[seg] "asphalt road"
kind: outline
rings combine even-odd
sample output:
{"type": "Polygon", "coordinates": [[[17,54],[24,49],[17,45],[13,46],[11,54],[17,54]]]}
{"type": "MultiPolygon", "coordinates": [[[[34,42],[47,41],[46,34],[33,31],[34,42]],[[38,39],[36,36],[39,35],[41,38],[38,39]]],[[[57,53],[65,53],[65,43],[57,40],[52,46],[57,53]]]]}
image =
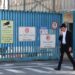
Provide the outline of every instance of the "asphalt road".
{"type": "Polygon", "coordinates": [[[72,63],[68,62],[68,61],[63,63],[62,66],[61,70],[59,71],[55,71],[54,69],[57,65],[57,61],[35,61],[33,62],[28,62],[14,63],[1,63],[0,66],[0,75],[75,75],[75,70],[74,72],[71,64],[72,63]]]}

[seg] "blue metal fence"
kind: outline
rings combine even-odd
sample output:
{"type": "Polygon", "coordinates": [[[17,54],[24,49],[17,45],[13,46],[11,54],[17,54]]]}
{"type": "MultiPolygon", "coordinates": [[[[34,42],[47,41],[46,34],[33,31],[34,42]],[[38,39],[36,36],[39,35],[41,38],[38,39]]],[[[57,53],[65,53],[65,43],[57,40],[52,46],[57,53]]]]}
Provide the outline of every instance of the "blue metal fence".
{"type": "MultiPolygon", "coordinates": [[[[0,60],[3,61],[23,61],[38,60],[43,60],[54,59],[58,59],[59,57],[59,43],[58,39],[59,33],[59,29],[58,29],[60,24],[61,24],[62,20],[62,15],[57,13],[51,13],[35,12],[30,12],[20,11],[16,11],[0,10],[0,20],[12,20],[13,22],[13,43],[9,44],[11,43],[0,43],[0,60]],[[57,22],[58,26],[58,27],[55,31],[54,29],[53,32],[56,36],[56,47],[52,49],[41,49],[40,46],[40,28],[43,27],[48,29],[48,32],[51,28],[52,30],[52,22],[57,22]],[[19,34],[18,35],[19,29],[19,27],[23,27],[21,26],[26,27],[35,27],[36,31],[36,40],[32,42],[29,42],[25,41],[21,42],[18,40],[19,34]],[[2,54],[3,52],[4,54],[4,55],[2,54]]],[[[0,37],[1,35],[1,31],[0,32],[0,37]]],[[[1,26],[0,28],[1,29],[1,26]]]]}

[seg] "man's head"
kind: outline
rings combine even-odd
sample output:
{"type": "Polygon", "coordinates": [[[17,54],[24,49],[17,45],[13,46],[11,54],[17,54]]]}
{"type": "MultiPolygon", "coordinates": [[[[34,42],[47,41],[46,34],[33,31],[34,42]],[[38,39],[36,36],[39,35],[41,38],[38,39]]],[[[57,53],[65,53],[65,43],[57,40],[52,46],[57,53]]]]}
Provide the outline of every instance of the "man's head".
{"type": "Polygon", "coordinates": [[[61,29],[61,31],[65,32],[67,28],[66,26],[67,25],[63,23],[60,27],[61,29]]]}

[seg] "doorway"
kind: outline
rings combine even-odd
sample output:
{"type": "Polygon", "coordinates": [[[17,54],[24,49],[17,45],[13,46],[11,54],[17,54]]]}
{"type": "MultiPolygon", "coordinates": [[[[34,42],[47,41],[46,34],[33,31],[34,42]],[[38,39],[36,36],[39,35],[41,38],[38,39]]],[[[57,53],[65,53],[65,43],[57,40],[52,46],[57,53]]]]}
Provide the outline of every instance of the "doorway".
{"type": "MultiPolygon", "coordinates": [[[[74,26],[73,21],[73,13],[71,12],[64,12],[63,19],[63,23],[66,23],[67,27],[67,28],[72,34],[72,49],[73,47],[73,24],[74,26]]],[[[71,52],[71,53],[73,57],[73,49],[71,52]]]]}
{"type": "MultiPolygon", "coordinates": [[[[73,23],[67,23],[66,26],[67,24],[67,29],[71,32],[72,36],[72,39],[73,37],[73,23]]],[[[73,39],[72,40],[72,48],[73,46],[73,39]]]]}

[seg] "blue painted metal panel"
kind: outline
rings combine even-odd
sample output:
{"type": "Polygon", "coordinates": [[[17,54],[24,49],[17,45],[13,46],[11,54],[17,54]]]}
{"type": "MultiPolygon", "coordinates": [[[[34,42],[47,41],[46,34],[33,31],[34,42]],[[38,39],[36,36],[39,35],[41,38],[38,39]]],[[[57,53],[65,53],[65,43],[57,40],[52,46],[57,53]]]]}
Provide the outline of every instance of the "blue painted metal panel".
{"type": "Polygon", "coordinates": [[[14,38],[13,44],[2,44],[0,43],[2,48],[8,47],[7,48],[6,56],[1,58],[2,61],[10,61],[8,60],[12,61],[16,61],[31,60],[43,60],[54,59],[58,59],[59,57],[59,43],[58,39],[59,33],[59,29],[58,29],[60,24],[62,23],[62,16],[61,14],[53,13],[45,13],[41,12],[43,13],[37,12],[32,12],[16,11],[7,11],[1,10],[0,13],[0,20],[13,20],[14,24],[14,28],[12,29],[14,29],[13,33],[14,31],[13,40],[14,38]],[[56,36],[56,48],[52,49],[40,49],[40,28],[42,27],[46,27],[49,31],[52,27],[51,26],[54,21],[58,23],[58,27],[55,31],[54,29],[54,32],[56,36]],[[19,42],[18,39],[18,35],[19,37],[18,31],[20,26],[25,26],[23,27],[27,26],[32,27],[34,26],[36,29],[36,41],[34,42],[19,42]]]}

